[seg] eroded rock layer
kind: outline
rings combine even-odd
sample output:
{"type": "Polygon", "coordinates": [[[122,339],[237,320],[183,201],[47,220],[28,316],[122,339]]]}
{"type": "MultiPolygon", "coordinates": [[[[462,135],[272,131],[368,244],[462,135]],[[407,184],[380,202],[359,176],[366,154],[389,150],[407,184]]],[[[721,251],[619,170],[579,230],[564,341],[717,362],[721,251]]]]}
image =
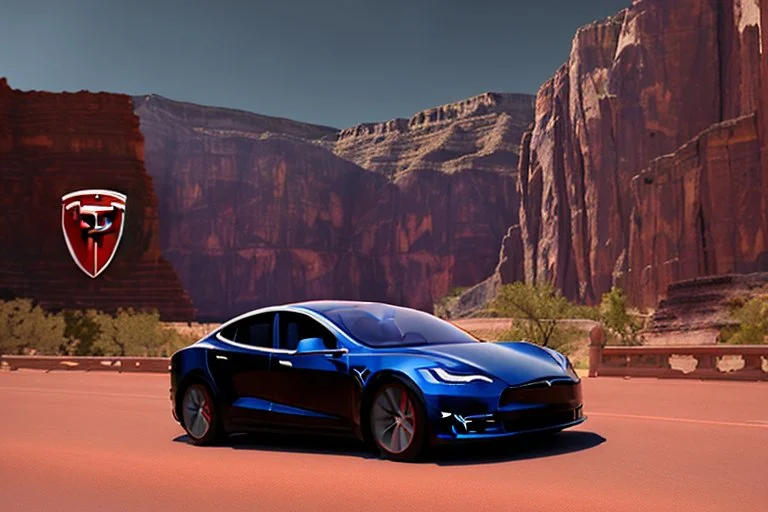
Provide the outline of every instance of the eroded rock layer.
{"type": "Polygon", "coordinates": [[[203,317],[218,319],[263,305],[318,298],[338,298],[380,300],[431,310],[434,302],[452,287],[472,285],[492,274],[498,259],[498,247],[507,232],[507,222],[518,215],[519,205],[516,189],[517,141],[532,112],[532,99],[529,95],[526,118],[525,96],[488,95],[424,112],[400,126],[399,120],[341,131],[228,110],[178,103],[155,95],[133,98],[145,137],[147,166],[157,186],[163,223],[160,239],[164,254],[171,260],[203,317]]]}
{"type": "Polygon", "coordinates": [[[761,32],[762,38],[761,47],[761,85],[762,91],[760,109],[758,113],[761,121],[760,126],[760,132],[762,151],[761,159],[764,171],[768,175],[768,0],[760,0],[761,20],[761,32]]]}
{"type": "Polygon", "coordinates": [[[731,313],[732,309],[754,297],[765,298],[768,287],[768,273],[756,273],[752,274],[731,274],[703,277],[675,282],[669,286],[666,297],[660,302],[643,335],[647,344],[699,345],[716,343],[721,337],[721,329],[739,324],[731,313]]]}
{"type": "MultiPolygon", "coordinates": [[[[655,268],[644,271],[647,257],[631,259],[652,251],[646,245],[658,237],[695,239],[695,232],[679,231],[689,227],[668,222],[663,231],[647,233],[652,219],[631,220],[631,212],[661,211],[655,195],[632,196],[631,180],[660,156],[671,154],[712,126],[754,113],[760,104],[761,79],[760,13],[757,0],[636,0],[632,6],[613,17],[581,28],[575,35],[569,61],[538,91],[533,131],[524,137],[520,173],[521,212],[519,221],[523,244],[525,277],[529,282],[552,281],[571,298],[594,304],[613,283],[621,284],[644,306],[653,306],[670,282],[721,267],[703,267],[681,273],[655,268]],[[644,226],[643,248],[628,254],[631,227],[639,223],[644,226]],[[649,279],[656,283],[652,292],[643,289],[649,279]],[[635,205],[635,200],[652,202],[635,205]]],[[[718,144],[738,150],[738,154],[711,160],[699,170],[709,175],[709,190],[719,192],[730,187],[731,173],[752,173],[736,181],[763,186],[753,118],[722,127],[704,141],[713,155],[718,144]]],[[[729,229],[762,237],[765,228],[762,215],[730,218],[729,229]]],[[[732,267],[753,269],[762,265],[751,251],[735,252],[732,267]]],[[[706,231],[715,232],[724,228],[719,216],[704,217],[706,231]]],[[[664,201],[683,202],[680,190],[664,194],[664,201]]],[[[731,250],[724,246],[706,248],[719,254],[731,250]]],[[[715,238],[711,244],[731,243],[715,238]]]]}
{"type": "Polygon", "coordinates": [[[396,119],[382,123],[369,123],[342,130],[334,147],[336,154],[365,168],[382,172],[389,175],[410,171],[429,170],[452,172],[465,170],[476,171],[514,172],[517,166],[520,136],[533,117],[533,100],[530,95],[516,94],[486,93],[463,101],[421,111],[408,119],[396,119]]]}
{"type": "Polygon", "coordinates": [[[630,300],[637,304],[655,304],[657,298],[664,295],[670,283],[702,276],[754,272],[768,268],[768,243],[766,229],[768,225],[768,184],[759,159],[760,146],[756,116],[753,114],[716,125],[672,154],[654,160],[649,169],[634,178],[631,188],[633,209],[629,253],[628,291],[630,300]]]}
{"type": "Polygon", "coordinates": [[[35,299],[46,308],[92,308],[111,312],[119,308],[157,309],[165,320],[189,321],[194,318],[194,310],[172,267],[161,255],[158,243],[157,201],[152,182],[143,165],[143,141],[130,97],[116,94],[23,92],[11,89],[5,79],[0,79],[0,217],[0,285],[3,298],[26,297],[35,299]],[[95,279],[88,276],[77,267],[67,249],[61,228],[61,196],[77,190],[95,188],[111,189],[127,195],[124,233],[114,259],[104,272],[95,279]]]}

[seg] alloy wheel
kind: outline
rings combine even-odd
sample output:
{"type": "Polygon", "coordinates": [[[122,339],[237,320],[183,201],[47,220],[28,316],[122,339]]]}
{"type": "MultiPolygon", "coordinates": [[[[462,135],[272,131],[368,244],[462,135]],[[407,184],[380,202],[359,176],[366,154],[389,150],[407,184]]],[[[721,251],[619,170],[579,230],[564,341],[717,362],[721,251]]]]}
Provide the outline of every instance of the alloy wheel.
{"type": "Polygon", "coordinates": [[[211,425],[211,403],[207,391],[199,385],[192,385],[186,390],[182,404],[184,424],[189,434],[196,439],[202,439],[209,432],[211,425]]]}
{"type": "Polygon", "coordinates": [[[378,393],[373,405],[372,414],[373,431],[379,445],[391,453],[398,454],[405,452],[411,445],[415,436],[416,424],[416,415],[414,405],[405,387],[398,385],[388,385],[378,393]]]}

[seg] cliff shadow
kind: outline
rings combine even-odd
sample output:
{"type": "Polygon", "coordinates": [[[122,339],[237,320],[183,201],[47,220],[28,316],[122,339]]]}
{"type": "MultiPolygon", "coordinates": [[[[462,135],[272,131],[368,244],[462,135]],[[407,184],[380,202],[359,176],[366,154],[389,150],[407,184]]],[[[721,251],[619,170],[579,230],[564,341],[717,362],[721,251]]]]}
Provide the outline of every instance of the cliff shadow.
{"type": "MultiPolygon", "coordinates": [[[[471,465],[519,461],[568,454],[593,448],[605,442],[605,438],[593,432],[577,431],[566,431],[546,436],[522,436],[508,440],[484,441],[446,446],[435,447],[422,463],[445,466],[458,465],[471,465]]],[[[353,439],[331,437],[266,433],[257,434],[235,434],[213,449],[256,450],[261,451],[331,455],[357,457],[367,459],[383,459],[379,455],[370,450],[362,443],[353,439]]],[[[188,439],[185,434],[172,439],[174,442],[187,443],[188,439]]]]}

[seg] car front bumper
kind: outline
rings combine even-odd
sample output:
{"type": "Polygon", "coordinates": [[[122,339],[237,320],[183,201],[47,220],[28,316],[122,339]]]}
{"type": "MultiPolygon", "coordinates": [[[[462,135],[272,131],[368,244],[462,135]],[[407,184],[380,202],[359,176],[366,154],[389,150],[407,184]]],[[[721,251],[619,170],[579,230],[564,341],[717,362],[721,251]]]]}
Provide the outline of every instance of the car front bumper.
{"type": "Polygon", "coordinates": [[[459,387],[448,388],[453,392],[434,394],[426,394],[427,412],[432,427],[433,441],[438,444],[467,440],[506,438],[525,434],[553,432],[576,426],[585,421],[581,391],[581,381],[562,381],[554,383],[550,382],[528,384],[524,386],[490,389],[485,393],[466,393],[459,387]]]}
{"type": "Polygon", "coordinates": [[[583,415],[582,406],[562,411],[530,413],[519,416],[514,419],[505,419],[505,413],[493,413],[481,415],[465,416],[454,414],[441,418],[434,439],[436,443],[449,443],[466,440],[474,440],[506,438],[528,434],[554,432],[573,427],[585,422],[587,417],[583,415]]]}

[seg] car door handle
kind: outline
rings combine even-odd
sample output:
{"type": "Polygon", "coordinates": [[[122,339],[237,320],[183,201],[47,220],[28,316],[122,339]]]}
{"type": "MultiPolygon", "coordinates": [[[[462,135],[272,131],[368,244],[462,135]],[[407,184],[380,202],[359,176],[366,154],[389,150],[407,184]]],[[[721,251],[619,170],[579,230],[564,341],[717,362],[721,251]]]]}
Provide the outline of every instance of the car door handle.
{"type": "Polygon", "coordinates": [[[225,361],[229,359],[225,356],[221,355],[216,355],[216,359],[223,360],[225,361]]]}
{"type": "Polygon", "coordinates": [[[280,365],[288,367],[292,367],[293,366],[291,361],[283,360],[278,360],[278,362],[280,365]]]}

